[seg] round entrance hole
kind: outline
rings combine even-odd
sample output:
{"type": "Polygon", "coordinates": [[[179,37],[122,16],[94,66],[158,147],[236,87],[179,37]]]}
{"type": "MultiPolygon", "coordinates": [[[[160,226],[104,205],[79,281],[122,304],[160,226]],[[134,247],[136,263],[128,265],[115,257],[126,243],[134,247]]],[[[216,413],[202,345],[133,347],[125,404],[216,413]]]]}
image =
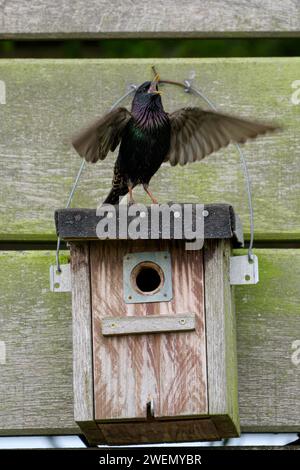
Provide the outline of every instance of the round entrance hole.
{"type": "Polygon", "coordinates": [[[158,292],[162,287],[164,283],[164,275],[162,270],[160,266],[153,262],[142,262],[135,266],[131,273],[131,282],[134,289],[139,293],[145,295],[152,295],[158,292]]]}

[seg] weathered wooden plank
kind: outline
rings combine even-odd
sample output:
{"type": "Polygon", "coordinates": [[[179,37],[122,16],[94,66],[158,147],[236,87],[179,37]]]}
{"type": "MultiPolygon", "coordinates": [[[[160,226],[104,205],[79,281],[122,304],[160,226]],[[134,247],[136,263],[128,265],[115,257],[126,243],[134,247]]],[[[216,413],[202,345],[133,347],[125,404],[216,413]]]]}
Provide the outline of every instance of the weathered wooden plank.
{"type": "MultiPolygon", "coordinates": [[[[55,259],[53,252],[30,252],[8,253],[0,252],[0,338],[6,345],[6,362],[0,365],[0,434],[44,434],[46,429],[48,434],[78,432],[73,417],[72,355],[72,327],[70,303],[71,297],[69,293],[54,294],[49,291],[49,265],[54,263],[55,259]]],[[[62,262],[66,261],[66,256],[62,255],[62,262]]]]}
{"type": "Polygon", "coordinates": [[[153,315],[146,317],[105,317],[101,319],[101,331],[104,336],[117,335],[139,334],[146,333],[176,332],[194,330],[195,328],[195,314],[182,314],[180,315],[153,315]]]}
{"type": "Polygon", "coordinates": [[[72,295],[72,309],[73,313],[72,317],[73,329],[73,361],[74,369],[73,378],[74,400],[74,420],[83,422],[93,420],[94,412],[94,408],[93,383],[92,379],[93,375],[92,364],[92,330],[91,307],[90,273],[89,256],[89,248],[88,244],[77,244],[71,243],[71,273],[72,295]]]}
{"type": "Polygon", "coordinates": [[[209,415],[213,417],[216,426],[220,434],[226,429],[225,435],[235,436],[239,429],[238,393],[237,376],[236,330],[235,307],[232,301],[232,288],[229,282],[229,258],[231,254],[231,247],[230,242],[223,240],[207,240],[204,247],[205,269],[205,292],[206,314],[207,348],[209,411],[209,415]],[[228,415],[230,419],[223,418],[228,415]]]}
{"type": "Polygon", "coordinates": [[[206,359],[204,301],[202,255],[201,251],[186,251],[181,241],[166,242],[137,240],[134,244],[130,241],[116,242],[112,241],[102,242],[91,242],[91,276],[92,290],[94,369],[95,383],[95,415],[97,420],[140,418],[145,420],[147,413],[147,403],[154,402],[154,417],[167,417],[207,415],[206,359]],[[130,304],[124,302],[123,287],[123,259],[127,252],[169,250],[172,264],[173,296],[171,302],[159,302],[130,304]],[[101,322],[104,317],[119,317],[163,315],[174,315],[182,312],[194,312],[196,326],[195,331],[177,332],[155,335],[133,335],[128,337],[118,336],[103,337],[101,333],[101,322]]]}
{"type": "MultiPolygon", "coordinates": [[[[199,233],[199,238],[231,238],[239,246],[243,246],[243,232],[240,219],[229,204],[197,204],[169,203],[161,205],[144,206],[138,210],[143,211],[143,223],[147,223],[147,229],[139,235],[141,239],[183,239],[188,238],[186,228],[193,229],[194,233],[190,238],[195,238],[195,233],[199,233]]],[[[110,220],[108,220],[106,210],[97,215],[96,209],[64,209],[55,211],[55,221],[57,234],[64,240],[89,239],[95,239],[100,238],[96,227],[100,221],[105,221],[106,225],[104,238],[115,239],[131,238],[128,232],[128,226],[139,214],[131,212],[132,207],[121,205],[108,208],[110,220]]]]}
{"type": "MultiPolygon", "coordinates": [[[[80,427],[80,434],[82,431],[88,434],[90,445],[96,444],[96,435],[98,440],[101,432],[97,426],[93,421],[94,413],[93,365],[92,350],[92,328],[91,305],[90,271],[89,254],[89,248],[88,244],[70,243],[71,261],[72,304],[73,368],[73,393],[74,409],[73,413],[74,419],[80,427]]],[[[105,439],[103,435],[103,443],[105,439]]]]}
{"type": "MultiPolygon", "coordinates": [[[[5,286],[0,292],[0,341],[6,345],[6,360],[0,364],[0,434],[29,434],[74,433],[79,432],[73,420],[71,302],[71,294],[66,293],[54,294],[49,291],[49,266],[55,259],[53,252],[1,252],[0,257],[0,284],[5,286]]],[[[299,393],[300,381],[299,343],[300,319],[299,315],[300,293],[300,252],[296,250],[256,250],[260,263],[260,283],[252,286],[235,287],[238,338],[239,404],[242,431],[262,432],[266,431],[285,432],[299,431],[300,411],[299,393]]]]}
{"type": "Polygon", "coordinates": [[[255,0],[234,2],[227,0],[216,1],[210,0],[196,2],[192,0],[179,1],[165,0],[163,9],[160,0],[152,0],[150,9],[146,3],[116,0],[112,2],[108,0],[78,0],[74,2],[67,0],[58,3],[47,0],[36,0],[33,5],[24,0],[11,0],[1,5],[1,31],[0,38],[78,38],[145,37],[216,37],[224,36],[228,37],[259,36],[283,36],[298,35],[300,27],[300,14],[297,0],[274,1],[270,0],[265,0],[263,9],[255,0]]]}
{"type": "MultiPolygon", "coordinates": [[[[144,335],[138,338],[134,338],[116,337],[103,338],[101,334],[101,319],[105,316],[117,316],[135,308],[135,305],[125,305],[120,312],[123,281],[122,277],[123,267],[120,261],[126,253],[126,249],[118,244],[113,251],[110,243],[101,244],[91,243],[91,269],[93,322],[94,389],[95,419],[124,418],[145,418],[147,414],[147,404],[159,394],[158,372],[157,368],[158,362],[157,338],[149,338],[144,335]],[[151,360],[147,361],[146,357],[147,351],[151,351],[151,360]]],[[[141,307],[136,314],[141,315],[141,307]]]]}
{"type": "Polygon", "coordinates": [[[119,445],[120,443],[129,445],[135,442],[144,443],[154,443],[203,440],[219,440],[219,435],[211,419],[203,419],[199,420],[177,420],[176,425],[171,420],[167,421],[135,422],[129,426],[128,423],[102,423],[100,427],[106,440],[109,445],[119,445]]]}
{"type": "MultiPolygon", "coordinates": [[[[236,295],[238,352],[239,407],[241,422],[241,426],[244,431],[275,431],[281,429],[299,430],[300,414],[300,397],[299,393],[300,385],[300,291],[299,287],[300,277],[300,250],[261,250],[263,254],[259,259],[260,271],[260,282],[254,286],[235,286],[236,295]]],[[[259,257],[260,250],[256,250],[259,257]]]]}
{"type": "MultiPolygon", "coordinates": [[[[194,82],[203,92],[217,103],[220,110],[268,121],[280,121],[284,126],[284,131],[249,143],[244,147],[252,182],[257,240],[281,239],[300,240],[299,219],[300,190],[299,186],[300,168],[300,117],[297,84],[300,62],[299,58],[284,58],[252,59],[91,60],[0,60],[0,79],[6,84],[6,104],[0,104],[0,163],[1,167],[0,182],[0,237],[5,240],[54,239],[53,211],[64,206],[81,160],[65,141],[72,133],[91,119],[107,110],[114,100],[121,96],[131,82],[139,83],[150,77],[150,66],[155,64],[163,77],[183,80],[194,70],[196,77],[194,82]]],[[[236,150],[232,147],[184,168],[164,166],[153,179],[152,188],[160,202],[179,201],[214,203],[218,201],[231,204],[241,217],[246,233],[248,229],[248,213],[243,175],[236,150]]],[[[108,193],[111,183],[114,156],[110,156],[95,166],[87,165],[74,198],[73,207],[96,207],[108,193]]],[[[165,87],[163,99],[166,110],[171,111],[182,106],[203,104],[200,99],[192,96],[175,87],[165,87]]],[[[138,189],[136,199],[142,202],[149,201],[138,189]]]]}

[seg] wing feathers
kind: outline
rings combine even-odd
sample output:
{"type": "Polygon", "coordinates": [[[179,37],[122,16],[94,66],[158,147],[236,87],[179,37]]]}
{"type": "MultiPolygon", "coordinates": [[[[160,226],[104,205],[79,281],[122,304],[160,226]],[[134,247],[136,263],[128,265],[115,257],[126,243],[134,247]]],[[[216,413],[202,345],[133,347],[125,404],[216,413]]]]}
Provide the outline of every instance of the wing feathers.
{"type": "Polygon", "coordinates": [[[72,139],[72,144],[75,149],[82,158],[89,162],[95,163],[96,161],[105,159],[109,151],[114,151],[120,142],[124,128],[131,117],[130,112],[125,108],[120,107],[113,110],[104,116],[95,121],[86,128],[78,132],[72,139]]]}
{"type": "Polygon", "coordinates": [[[230,142],[237,143],[244,143],[247,139],[256,137],[267,132],[275,131],[279,127],[250,121],[210,111],[205,111],[199,108],[184,108],[170,114],[171,130],[171,140],[170,149],[166,158],[172,166],[177,164],[184,165],[187,163],[202,159],[206,156],[216,151],[229,145],[230,142]]]}

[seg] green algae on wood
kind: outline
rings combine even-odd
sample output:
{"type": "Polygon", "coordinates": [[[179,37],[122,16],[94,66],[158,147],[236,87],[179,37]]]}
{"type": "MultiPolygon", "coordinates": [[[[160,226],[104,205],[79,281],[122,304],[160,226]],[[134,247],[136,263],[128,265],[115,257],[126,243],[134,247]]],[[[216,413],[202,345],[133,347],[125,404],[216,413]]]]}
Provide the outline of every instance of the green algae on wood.
{"type": "MultiPolygon", "coordinates": [[[[79,433],[73,419],[71,306],[71,293],[50,293],[49,288],[49,265],[55,262],[55,252],[36,251],[32,252],[0,252],[0,283],[6,287],[0,291],[0,340],[6,343],[6,364],[1,364],[0,403],[0,435],[27,434],[79,433]]],[[[260,280],[258,285],[235,286],[235,297],[237,324],[239,404],[242,432],[290,432],[299,430],[300,413],[299,390],[300,385],[299,366],[292,361],[293,343],[299,339],[300,323],[299,309],[300,299],[300,250],[256,249],[259,258],[260,280]]],[[[67,252],[62,252],[62,262],[66,261],[67,252]]],[[[244,249],[234,253],[245,253],[244,249]]]]}
{"type": "MultiPolygon", "coordinates": [[[[284,126],[284,131],[245,144],[244,149],[252,182],[256,232],[261,240],[291,238],[300,241],[299,221],[300,201],[299,179],[300,175],[300,138],[298,130],[300,125],[299,105],[293,105],[291,98],[293,91],[292,84],[299,76],[300,58],[242,59],[135,59],[115,60],[111,59],[63,60],[2,60],[0,64],[0,79],[6,83],[6,104],[0,106],[1,129],[0,134],[1,191],[0,200],[0,240],[51,240],[55,239],[53,215],[55,209],[64,207],[81,161],[68,143],[72,133],[95,117],[107,111],[113,102],[125,92],[129,83],[139,83],[149,78],[151,65],[155,64],[162,77],[185,79],[193,69],[196,75],[194,82],[222,111],[265,121],[277,121],[284,126]]],[[[223,202],[232,204],[242,219],[245,231],[249,230],[247,202],[244,179],[236,149],[232,146],[184,168],[164,165],[153,179],[152,188],[160,202],[173,201],[185,201],[209,203],[223,202]]],[[[74,198],[73,207],[95,207],[103,200],[111,185],[112,171],[115,155],[110,155],[106,160],[94,166],[86,165],[74,198]]],[[[163,98],[166,109],[171,111],[183,106],[204,104],[200,99],[185,93],[175,87],[165,87],[163,98]]],[[[137,192],[137,200],[147,201],[140,188],[137,192]]],[[[131,103],[128,98],[124,105],[131,103]]]]}

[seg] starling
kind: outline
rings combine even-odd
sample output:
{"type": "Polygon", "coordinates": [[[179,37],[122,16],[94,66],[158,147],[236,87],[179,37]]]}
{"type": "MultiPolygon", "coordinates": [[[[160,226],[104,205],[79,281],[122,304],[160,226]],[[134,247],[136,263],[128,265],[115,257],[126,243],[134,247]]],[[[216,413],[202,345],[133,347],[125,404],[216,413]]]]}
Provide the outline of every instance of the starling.
{"type": "Polygon", "coordinates": [[[149,183],[154,174],[158,171],[163,162],[167,161],[172,165],[182,165],[199,160],[231,143],[244,143],[247,139],[276,130],[276,126],[259,123],[196,107],[183,108],[169,114],[164,110],[161,98],[161,93],[158,89],[159,78],[157,74],[153,81],[147,81],[137,88],[132,102],[131,113],[124,107],[116,108],[97,120],[87,128],[79,132],[72,140],[72,144],[79,155],[88,162],[94,163],[105,158],[109,151],[113,152],[120,144],[118,156],[114,168],[112,187],[104,203],[117,204],[120,198],[129,192],[129,201],[133,202],[133,188],[141,183],[153,203],[158,203],[149,188],[149,183]]]}

